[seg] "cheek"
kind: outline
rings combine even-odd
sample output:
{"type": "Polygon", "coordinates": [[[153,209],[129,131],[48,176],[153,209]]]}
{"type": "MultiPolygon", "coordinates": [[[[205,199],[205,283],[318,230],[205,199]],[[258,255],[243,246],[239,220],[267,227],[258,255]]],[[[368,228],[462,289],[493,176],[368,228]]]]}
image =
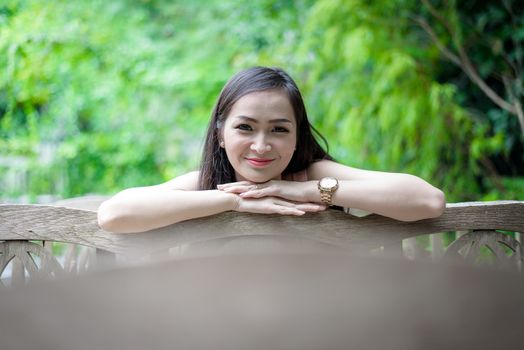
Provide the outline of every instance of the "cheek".
{"type": "Polygon", "coordinates": [[[293,154],[296,146],[296,142],[294,138],[288,138],[290,139],[279,140],[275,143],[281,151],[282,155],[286,155],[293,154]]]}
{"type": "Polygon", "coordinates": [[[243,135],[239,135],[238,133],[232,132],[224,135],[224,142],[228,145],[237,145],[245,144],[250,142],[249,138],[243,135]]]}
{"type": "Polygon", "coordinates": [[[225,148],[226,152],[230,158],[234,157],[244,152],[247,147],[248,149],[252,142],[249,138],[244,135],[240,135],[234,131],[229,132],[225,132],[224,135],[225,148]]]}

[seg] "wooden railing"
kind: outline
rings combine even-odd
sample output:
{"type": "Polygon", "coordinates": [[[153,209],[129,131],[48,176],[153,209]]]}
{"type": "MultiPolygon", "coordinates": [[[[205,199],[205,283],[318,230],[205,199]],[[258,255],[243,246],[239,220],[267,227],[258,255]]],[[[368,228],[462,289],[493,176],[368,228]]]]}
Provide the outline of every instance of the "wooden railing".
{"type": "Polygon", "coordinates": [[[441,217],[413,222],[401,222],[377,215],[371,215],[360,218],[334,210],[297,217],[270,215],[244,214],[233,212],[183,222],[144,233],[126,234],[114,234],[106,232],[98,227],[96,209],[104,197],[92,197],[62,201],[55,206],[41,205],[0,205],[0,276],[4,275],[9,265],[9,285],[24,284],[28,278],[55,277],[103,266],[108,263],[127,263],[172,256],[178,257],[219,255],[240,253],[247,254],[274,252],[302,252],[335,251],[398,255],[403,255],[403,244],[416,237],[446,232],[457,232],[457,239],[446,248],[434,244],[432,256],[439,259],[459,259],[471,262],[486,260],[521,270],[524,253],[519,232],[524,232],[524,201],[473,202],[449,204],[441,217]],[[52,254],[52,242],[61,242],[69,245],[61,262],[52,254]]]}

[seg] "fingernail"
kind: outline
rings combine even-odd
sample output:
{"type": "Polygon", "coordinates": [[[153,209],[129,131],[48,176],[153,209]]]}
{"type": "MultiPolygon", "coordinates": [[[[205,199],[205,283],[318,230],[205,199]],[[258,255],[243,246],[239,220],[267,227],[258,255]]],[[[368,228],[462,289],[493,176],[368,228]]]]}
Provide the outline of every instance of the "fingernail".
{"type": "Polygon", "coordinates": [[[222,184],[218,184],[220,185],[217,185],[218,190],[219,189],[224,187],[224,185],[222,184]]]}

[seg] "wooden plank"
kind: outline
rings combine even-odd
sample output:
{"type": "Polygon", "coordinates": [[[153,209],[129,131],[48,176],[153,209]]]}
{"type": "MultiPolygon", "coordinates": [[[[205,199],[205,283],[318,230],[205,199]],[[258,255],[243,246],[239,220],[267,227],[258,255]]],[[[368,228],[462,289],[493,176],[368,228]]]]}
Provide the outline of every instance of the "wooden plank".
{"type": "Polygon", "coordinates": [[[88,269],[88,265],[89,251],[95,248],[83,246],[80,248],[80,252],[78,258],[78,273],[86,272],[88,269]]]}
{"type": "Polygon", "coordinates": [[[402,241],[402,245],[403,255],[407,258],[411,259],[412,260],[417,260],[421,258],[422,258],[422,253],[420,248],[417,242],[416,237],[411,237],[413,238],[408,238],[402,241]]]}
{"type": "Polygon", "coordinates": [[[64,265],[64,270],[69,273],[77,272],[78,268],[77,267],[77,249],[76,245],[72,244],[68,244],[65,248],[64,265]]]}
{"type": "Polygon", "coordinates": [[[170,252],[170,248],[166,249],[163,249],[156,252],[151,253],[151,260],[154,261],[163,261],[170,258],[171,256],[170,252]]]}
{"type": "Polygon", "coordinates": [[[443,244],[442,233],[436,233],[430,235],[431,256],[433,260],[437,261],[441,259],[444,255],[444,248],[443,244]]]}
{"type": "Polygon", "coordinates": [[[11,285],[14,287],[19,287],[25,284],[25,271],[24,266],[22,262],[18,256],[16,255],[17,251],[13,251],[15,255],[11,261],[12,270],[11,275],[11,285]]]}
{"type": "Polygon", "coordinates": [[[481,231],[476,231],[463,235],[449,246],[445,254],[446,258],[457,260],[463,260],[472,264],[476,262],[482,247],[488,248],[494,256],[496,262],[496,266],[501,267],[513,268],[520,269],[522,263],[521,244],[509,235],[494,231],[483,230],[481,231]],[[512,251],[512,255],[507,255],[503,247],[512,251]]]}
{"type": "Polygon", "coordinates": [[[392,257],[402,257],[404,252],[403,249],[403,243],[400,239],[400,241],[394,242],[384,246],[383,247],[382,255],[392,257]]]}
{"type": "Polygon", "coordinates": [[[116,259],[115,254],[111,252],[101,249],[96,249],[96,268],[99,269],[103,268],[112,267],[115,265],[116,259]]]}
{"type": "Polygon", "coordinates": [[[53,243],[55,242],[49,241],[42,241],[42,244],[45,250],[49,252],[51,255],[53,252],[53,243]]]}
{"type": "Polygon", "coordinates": [[[10,260],[12,262],[11,285],[17,287],[26,284],[26,278],[25,272],[26,270],[31,280],[43,278],[53,278],[62,275],[62,268],[53,256],[42,246],[38,244],[26,241],[8,241],[1,244],[0,266],[2,267],[2,273],[10,260]],[[36,263],[35,259],[40,260],[40,266],[36,263]]]}
{"type": "Polygon", "coordinates": [[[163,228],[140,234],[111,234],[98,228],[95,212],[68,208],[33,205],[0,205],[0,240],[24,239],[47,240],[80,244],[118,253],[126,254],[134,252],[151,252],[179,245],[217,239],[251,236],[268,236],[286,238],[290,241],[310,241],[343,248],[349,251],[373,249],[382,246],[390,246],[403,239],[437,232],[476,229],[499,229],[515,231],[524,231],[524,202],[514,201],[502,201],[498,202],[477,202],[449,204],[444,214],[439,218],[410,222],[402,222],[376,215],[359,218],[348,215],[340,211],[330,210],[320,213],[309,213],[300,218],[276,215],[263,215],[229,212],[209,217],[185,221],[163,228]]]}

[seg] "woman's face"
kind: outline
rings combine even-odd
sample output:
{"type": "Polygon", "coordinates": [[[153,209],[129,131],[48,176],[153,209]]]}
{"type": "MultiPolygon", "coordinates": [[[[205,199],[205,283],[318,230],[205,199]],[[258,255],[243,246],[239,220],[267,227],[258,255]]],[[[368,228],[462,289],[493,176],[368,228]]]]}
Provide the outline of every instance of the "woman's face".
{"type": "Polygon", "coordinates": [[[225,121],[222,135],[224,143],[224,147],[229,160],[235,171],[237,181],[246,180],[259,183],[281,178],[282,173],[289,163],[294,153],[297,137],[296,133],[297,127],[293,109],[285,92],[278,90],[267,90],[247,94],[239,99],[233,106],[225,121]]]}

